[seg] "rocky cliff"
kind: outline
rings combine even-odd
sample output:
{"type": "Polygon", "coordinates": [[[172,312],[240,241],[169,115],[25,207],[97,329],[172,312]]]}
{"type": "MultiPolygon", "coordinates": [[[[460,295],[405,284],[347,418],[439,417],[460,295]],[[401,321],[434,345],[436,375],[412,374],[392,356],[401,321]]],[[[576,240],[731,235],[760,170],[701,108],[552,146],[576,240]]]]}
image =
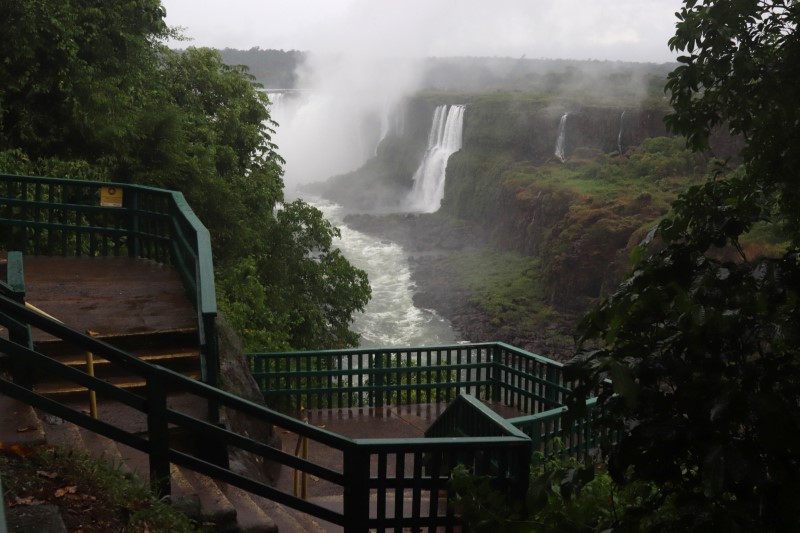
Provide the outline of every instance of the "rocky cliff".
{"type": "MultiPolygon", "coordinates": [[[[548,355],[563,355],[576,316],[616,285],[629,268],[628,254],[653,222],[668,211],[669,204],[688,183],[705,175],[708,157],[685,152],[682,140],[668,138],[663,119],[667,111],[662,101],[646,106],[596,104],[512,93],[508,94],[420,97],[410,103],[413,136],[385,139],[376,158],[359,171],[329,181],[326,195],[358,209],[392,209],[392,198],[402,197],[411,184],[410,178],[424,151],[423,132],[427,132],[435,106],[444,103],[466,105],[462,150],[449,157],[442,208],[434,215],[352,217],[348,223],[402,243],[415,258],[420,302],[447,315],[469,340],[505,340],[548,355]],[[487,253],[511,253],[539,259],[535,267],[542,291],[535,296],[543,303],[530,313],[545,313],[551,318],[540,323],[553,334],[525,331],[532,322],[520,319],[519,324],[503,323],[487,313],[488,306],[465,288],[446,255],[465,248],[481,248],[487,253]],[[560,119],[566,112],[564,163],[554,157],[560,119]],[[346,190],[357,190],[355,202],[346,190]]],[[[720,134],[714,142],[722,157],[738,150],[737,141],[720,134]]]]}

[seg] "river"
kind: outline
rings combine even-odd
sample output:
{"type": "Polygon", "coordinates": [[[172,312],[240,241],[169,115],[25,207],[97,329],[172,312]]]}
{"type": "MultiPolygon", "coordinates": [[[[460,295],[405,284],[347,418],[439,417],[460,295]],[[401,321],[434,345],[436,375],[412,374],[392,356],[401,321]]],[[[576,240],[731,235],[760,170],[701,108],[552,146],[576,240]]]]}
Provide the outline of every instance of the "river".
{"type": "Polygon", "coordinates": [[[361,347],[418,346],[431,346],[455,343],[458,339],[449,322],[431,310],[418,308],[414,305],[412,297],[415,289],[407,254],[400,245],[349,228],[342,223],[346,212],[341,206],[322,199],[305,199],[322,211],[327,219],[341,230],[341,238],[334,243],[353,265],[367,272],[372,290],[372,297],[364,312],[355,316],[353,330],[361,334],[361,347]]]}

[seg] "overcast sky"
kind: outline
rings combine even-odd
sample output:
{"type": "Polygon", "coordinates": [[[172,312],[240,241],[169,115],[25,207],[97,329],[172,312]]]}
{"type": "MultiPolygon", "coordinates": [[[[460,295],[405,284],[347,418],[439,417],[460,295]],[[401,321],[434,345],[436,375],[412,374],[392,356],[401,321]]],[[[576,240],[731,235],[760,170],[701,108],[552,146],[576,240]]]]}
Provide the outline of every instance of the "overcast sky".
{"type": "Polygon", "coordinates": [[[368,51],[389,55],[434,56],[501,56],[537,58],[562,58],[664,62],[674,60],[666,42],[674,33],[675,14],[682,2],[678,0],[225,0],[161,0],[167,11],[167,24],[181,27],[190,41],[176,45],[247,49],[254,47],[322,51],[368,51]]]}

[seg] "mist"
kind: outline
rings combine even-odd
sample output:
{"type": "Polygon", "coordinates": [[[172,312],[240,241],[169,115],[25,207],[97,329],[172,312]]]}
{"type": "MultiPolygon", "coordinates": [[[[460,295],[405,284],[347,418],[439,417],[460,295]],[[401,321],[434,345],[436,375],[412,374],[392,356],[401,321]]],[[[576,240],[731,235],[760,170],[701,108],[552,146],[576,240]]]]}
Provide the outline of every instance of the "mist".
{"type": "MultiPolygon", "coordinates": [[[[535,77],[530,70],[569,68],[568,62],[546,65],[525,58],[600,57],[600,71],[609,72],[610,59],[628,60],[667,59],[665,36],[658,46],[644,41],[644,31],[654,31],[654,20],[664,20],[657,31],[668,29],[673,0],[646,2],[616,2],[613,9],[578,0],[532,5],[516,0],[504,0],[491,4],[476,1],[423,3],[416,0],[399,4],[355,0],[342,7],[336,14],[297,29],[292,42],[304,43],[308,52],[297,70],[297,91],[282,101],[282,109],[272,111],[279,124],[275,141],[285,161],[286,196],[296,196],[299,187],[358,169],[375,154],[376,146],[403,105],[403,99],[424,88],[451,90],[492,90],[492,78],[502,78],[501,84],[509,84],[508,69],[520,79],[517,89],[537,89],[526,84],[535,77]],[[444,59],[456,56],[486,57],[483,78],[474,81],[460,72],[458,60],[444,59]],[[498,68],[507,72],[492,72],[498,68]]],[[[575,83],[599,92],[604,85],[597,74],[588,85],[586,75],[575,83]]],[[[641,83],[630,79],[620,85],[629,91],[641,83]]]]}
{"type": "Polygon", "coordinates": [[[284,99],[285,103],[275,118],[279,123],[275,138],[279,153],[286,159],[284,180],[288,197],[294,196],[299,186],[357,169],[370,157],[374,156],[380,138],[400,112],[403,99],[419,89],[422,74],[421,61],[414,58],[358,53],[341,53],[336,55],[309,53],[297,73],[297,92],[284,99]]]}

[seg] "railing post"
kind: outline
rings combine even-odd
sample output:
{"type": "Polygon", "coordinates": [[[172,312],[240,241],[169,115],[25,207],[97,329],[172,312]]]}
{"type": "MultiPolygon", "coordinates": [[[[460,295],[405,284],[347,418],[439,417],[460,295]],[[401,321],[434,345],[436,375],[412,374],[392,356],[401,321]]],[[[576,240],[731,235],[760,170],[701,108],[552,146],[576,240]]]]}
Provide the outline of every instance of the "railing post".
{"type": "Polygon", "coordinates": [[[385,354],[379,351],[375,353],[374,362],[374,372],[375,399],[374,407],[379,408],[383,408],[384,404],[384,387],[385,381],[383,369],[385,367],[383,358],[385,354]]]}
{"type": "MultiPolygon", "coordinates": [[[[201,361],[201,372],[204,383],[219,389],[220,382],[219,363],[219,350],[215,316],[207,313],[202,313],[202,320],[201,361]]],[[[208,419],[210,423],[215,424],[219,423],[219,403],[213,400],[209,400],[208,405],[208,419]]]]}
{"type": "Polygon", "coordinates": [[[129,236],[128,251],[130,257],[141,257],[140,226],[140,201],[139,192],[136,188],[126,189],[126,198],[130,198],[129,208],[130,214],[129,236]]]}
{"type": "Polygon", "coordinates": [[[496,344],[494,344],[491,349],[491,368],[490,372],[491,392],[491,399],[494,401],[499,402],[501,398],[501,380],[500,376],[501,372],[500,366],[501,354],[501,348],[496,344]]]}
{"type": "MultiPolygon", "coordinates": [[[[0,505],[0,532],[4,533],[8,531],[7,521],[5,515],[5,504],[0,505]]],[[[0,478],[0,501],[4,501],[4,493],[2,484],[2,480],[0,478]]]]}
{"type": "Polygon", "coordinates": [[[357,447],[350,447],[344,451],[343,471],[346,481],[343,496],[343,511],[345,524],[343,533],[367,533],[370,509],[368,480],[369,476],[369,456],[357,447]]]}
{"type": "Polygon", "coordinates": [[[545,377],[547,383],[545,391],[545,397],[548,404],[546,410],[563,405],[563,401],[560,397],[560,392],[558,386],[561,385],[561,369],[549,363],[546,368],[545,377]]]}
{"type": "MultiPolygon", "coordinates": [[[[21,251],[8,251],[7,256],[7,282],[13,292],[12,299],[21,305],[25,305],[25,296],[26,292],[24,280],[23,256],[21,251]]],[[[13,357],[12,362],[12,378],[16,384],[30,390],[33,386],[33,369],[29,363],[20,357],[13,357]]],[[[15,343],[33,349],[31,329],[29,325],[24,324],[22,328],[9,327],[9,340],[15,343]]]]}
{"type": "Polygon", "coordinates": [[[152,488],[159,497],[170,496],[170,477],[169,440],[166,411],[167,411],[165,384],[160,375],[160,367],[156,367],[146,376],[147,382],[146,386],[147,398],[147,421],[149,445],[149,460],[150,482],[152,488]]]}

